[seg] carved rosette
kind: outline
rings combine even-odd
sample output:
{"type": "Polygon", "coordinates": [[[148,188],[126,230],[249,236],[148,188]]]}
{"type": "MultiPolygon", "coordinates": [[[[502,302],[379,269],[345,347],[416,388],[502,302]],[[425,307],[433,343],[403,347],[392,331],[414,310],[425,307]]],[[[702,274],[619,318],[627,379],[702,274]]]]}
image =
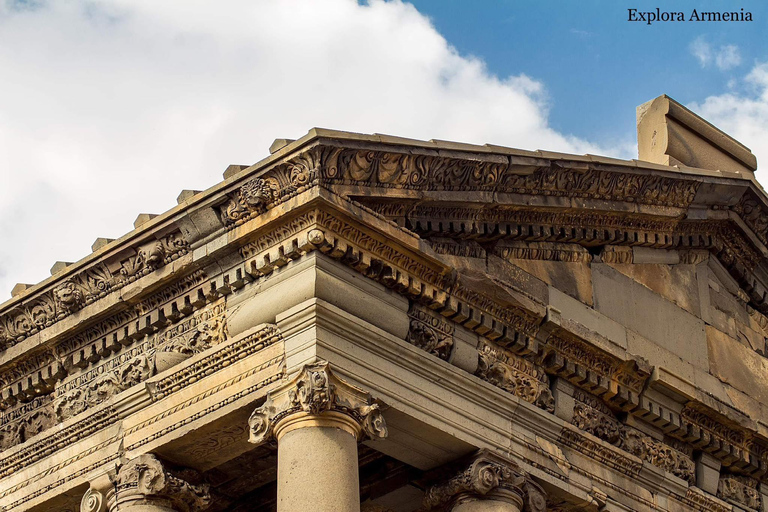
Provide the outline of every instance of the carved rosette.
{"type": "Polygon", "coordinates": [[[110,510],[119,510],[122,506],[146,505],[164,506],[180,512],[197,512],[207,509],[211,501],[208,484],[194,485],[187,480],[198,478],[194,470],[173,471],[169,469],[153,454],[144,454],[132,460],[120,468],[115,479],[115,491],[110,494],[110,510]]]}
{"type": "Polygon", "coordinates": [[[425,496],[422,509],[426,511],[450,511],[457,505],[468,501],[487,500],[501,501],[514,504],[521,510],[533,512],[546,512],[546,497],[542,489],[513,462],[487,451],[482,451],[470,461],[465,469],[443,483],[429,488],[425,496]]]}
{"type": "Polygon", "coordinates": [[[387,428],[378,404],[373,403],[371,395],[345,382],[332,373],[327,362],[322,362],[305,366],[298,375],[270,393],[265,403],[254,411],[249,419],[250,436],[248,441],[258,444],[275,439],[279,439],[285,427],[296,420],[307,419],[321,425],[323,420],[342,421],[357,438],[384,439],[387,435],[387,428]]]}

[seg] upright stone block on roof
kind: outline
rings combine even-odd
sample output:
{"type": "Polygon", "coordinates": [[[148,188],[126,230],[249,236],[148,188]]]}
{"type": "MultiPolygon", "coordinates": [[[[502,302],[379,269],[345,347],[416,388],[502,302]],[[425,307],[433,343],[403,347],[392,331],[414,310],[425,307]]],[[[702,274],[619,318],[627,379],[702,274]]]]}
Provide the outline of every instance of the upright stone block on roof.
{"type": "Polygon", "coordinates": [[[662,95],[637,107],[638,159],[664,165],[683,165],[705,169],[739,172],[748,176],[758,168],[756,158],[748,148],[668,96],[662,95]]]}

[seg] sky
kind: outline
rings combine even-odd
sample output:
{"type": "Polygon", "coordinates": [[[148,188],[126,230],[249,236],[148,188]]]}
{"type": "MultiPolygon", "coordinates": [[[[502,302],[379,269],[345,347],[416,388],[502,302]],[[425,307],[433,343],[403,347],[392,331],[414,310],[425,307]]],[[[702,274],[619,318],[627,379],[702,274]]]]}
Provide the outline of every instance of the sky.
{"type": "Polygon", "coordinates": [[[0,0],[0,299],[9,298],[13,284],[43,281],[55,261],[75,261],[87,255],[97,237],[116,238],[131,230],[138,213],[161,213],[172,208],[181,189],[205,189],[217,183],[228,164],[251,164],[266,156],[274,138],[298,138],[315,126],[368,133],[386,133],[422,139],[439,139],[631,158],[636,157],[635,106],[666,92],[751,148],[761,162],[768,157],[768,3],[761,0],[656,2],[613,0],[384,1],[326,0],[0,0]],[[653,12],[659,3],[670,11],[742,10],[752,13],[753,22],[629,22],[629,8],[653,12]]]}

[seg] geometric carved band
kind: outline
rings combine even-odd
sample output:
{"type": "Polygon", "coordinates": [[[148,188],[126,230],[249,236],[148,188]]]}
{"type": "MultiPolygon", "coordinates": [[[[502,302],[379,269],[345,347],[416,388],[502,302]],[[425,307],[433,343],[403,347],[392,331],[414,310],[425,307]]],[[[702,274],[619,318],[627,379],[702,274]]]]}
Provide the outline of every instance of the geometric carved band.
{"type": "Polygon", "coordinates": [[[546,501],[544,491],[524,472],[513,462],[487,450],[482,450],[463,464],[464,469],[446,481],[428,489],[424,499],[422,510],[430,512],[446,512],[463,503],[481,500],[490,500],[507,502],[515,506],[520,510],[524,509],[531,512],[542,512],[546,510],[546,501]]]}

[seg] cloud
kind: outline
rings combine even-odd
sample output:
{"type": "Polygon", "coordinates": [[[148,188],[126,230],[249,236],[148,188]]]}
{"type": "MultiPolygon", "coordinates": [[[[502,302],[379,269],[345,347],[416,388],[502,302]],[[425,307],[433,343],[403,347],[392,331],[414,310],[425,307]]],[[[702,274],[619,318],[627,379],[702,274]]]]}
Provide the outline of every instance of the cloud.
{"type": "Polygon", "coordinates": [[[361,6],[356,0],[206,1],[106,0],[0,1],[0,67],[3,71],[3,93],[0,97],[0,257],[7,276],[0,276],[0,296],[7,294],[15,282],[39,282],[56,260],[75,261],[88,254],[95,237],[119,237],[132,228],[132,221],[140,212],[162,212],[173,206],[180,189],[204,189],[216,183],[228,164],[250,164],[264,157],[273,138],[297,138],[314,126],[428,139],[436,138],[573,152],[607,152],[586,141],[556,131],[548,125],[548,97],[543,83],[525,75],[499,77],[491,74],[481,60],[460,55],[412,4],[374,0],[361,6]]]}
{"type": "Polygon", "coordinates": [[[702,103],[694,103],[688,106],[706,119],[750,148],[757,158],[759,166],[768,166],[768,62],[756,64],[752,70],[744,77],[738,80],[736,86],[738,90],[724,94],[707,97],[702,103]]]}
{"type": "Polygon", "coordinates": [[[720,47],[719,51],[715,54],[715,63],[719,70],[729,70],[741,64],[741,58],[739,48],[734,45],[725,45],[720,47]]]}
{"type": "Polygon", "coordinates": [[[735,45],[722,45],[717,49],[707,42],[704,36],[700,36],[691,42],[689,49],[691,53],[699,62],[703,69],[714,63],[719,70],[725,71],[741,65],[741,57],[739,48],[735,45]]]}

